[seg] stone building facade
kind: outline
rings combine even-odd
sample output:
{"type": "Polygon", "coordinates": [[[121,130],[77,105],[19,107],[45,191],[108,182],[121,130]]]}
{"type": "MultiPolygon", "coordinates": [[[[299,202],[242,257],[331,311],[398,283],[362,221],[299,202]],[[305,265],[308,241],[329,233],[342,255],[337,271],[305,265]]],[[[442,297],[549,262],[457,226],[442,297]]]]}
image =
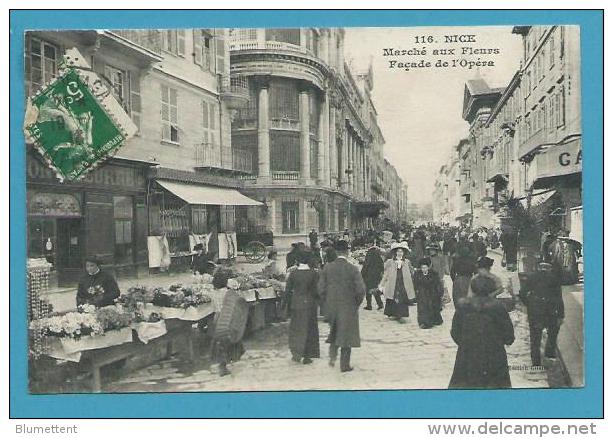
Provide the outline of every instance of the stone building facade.
{"type": "Polygon", "coordinates": [[[384,139],[377,122],[377,114],[370,95],[373,85],[372,68],[353,73],[345,61],[343,29],[230,29],[231,75],[244,77],[248,83],[250,99],[247,107],[235,112],[232,119],[232,147],[252,156],[253,171],[243,177],[245,193],[263,202],[266,206],[263,212],[245,210],[238,213],[244,223],[254,227],[272,229],[276,246],[282,249],[297,241],[304,241],[311,229],[321,232],[337,232],[348,228],[357,229],[372,226],[381,211],[393,205],[393,216],[397,219],[401,186],[397,177],[393,178],[394,186],[390,194],[390,165],[383,160],[384,139]]]}

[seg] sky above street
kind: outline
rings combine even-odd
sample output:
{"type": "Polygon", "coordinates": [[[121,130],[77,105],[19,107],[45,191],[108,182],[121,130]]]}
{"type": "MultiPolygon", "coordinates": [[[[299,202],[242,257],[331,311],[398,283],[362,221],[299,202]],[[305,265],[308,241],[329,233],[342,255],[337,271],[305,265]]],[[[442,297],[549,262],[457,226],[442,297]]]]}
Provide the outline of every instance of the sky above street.
{"type": "Polygon", "coordinates": [[[465,81],[481,76],[492,87],[505,87],[519,67],[522,54],[521,36],[511,33],[512,26],[500,27],[428,27],[398,28],[346,28],[345,55],[354,72],[363,68],[372,60],[374,78],[373,101],[377,110],[379,123],[386,141],[385,156],[393,163],[408,186],[409,202],[425,203],[430,202],[436,176],[439,169],[447,160],[458,141],[468,134],[468,125],[461,117],[465,81]],[[426,48],[427,55],[415,54],[400,56],[384,56],[384,49],[413,50],[426,48]],[[400,62],[418,62],[423,59],[432,63],[430,68],[408,66],[409,71],[398,67],[400,62]],[[493,61],[494,66],[486,65],[469,67],[462,61],[493,61]],[[474,35],[462,38],[464,42],[445,42],[445,36],[474,35]],[[453,49],[453,54],[433,54],[433,49],[453,49]],[[449,63],[449,67],[434,67],[439,59],[449,63]],[[392,69],[389,64],[392,60],[398,61],[392,69]],[[482,53],[466,53],[477,48],[482,53]],[[454,59],[457,66],[451,66],[454,59]]]}

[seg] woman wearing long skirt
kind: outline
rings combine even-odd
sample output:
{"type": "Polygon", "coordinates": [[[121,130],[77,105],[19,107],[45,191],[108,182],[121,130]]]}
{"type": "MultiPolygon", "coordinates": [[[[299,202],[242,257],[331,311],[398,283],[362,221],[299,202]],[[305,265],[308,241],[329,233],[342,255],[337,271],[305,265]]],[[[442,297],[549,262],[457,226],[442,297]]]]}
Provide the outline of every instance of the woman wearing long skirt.
{"type": "Polygon", "coordinates": [[[473,257],[469,248],[465,246],[459,246],[458,253],[453,259],[450,271],[453,283],[452,292],[452,297],[454,305],[457,308],[459,300],[468,296],[471,278],[476,273],[476,259],[473,257]]]}
{"type": "Polygon", "coordinates": [[[420,328],[427,329],[443,323],[441,314],[442,306],[443,289],[439,275],[431,269],[431,263],[429,258],[422,258],[419,263],[419,269],[415,274],[413,279],[417,298],[418,323],[420,328]]]}
{"type": "Polygon", "coordinates": [[[364,310],[372,310],[372,297],[374,294],[377,305],[377,310],[383,309],[383,303],[381,299],[381,293],[378,288],[383,276],[384,268],[384,263],[379,248],[373,246],[367,251],[361,272],[362,277],[366,286],[366,298],[367,304],[364,310]]]}
{"type": "Polygon", "coordinates": [[[514,343],[514,331],[512,322],[503,304],[491,295],[497,287],[493,279],[478,274],[470,283],[474,296],[460,300],[457,310],[453,318],[451,335],[458,347],[454,369],[449,388],[510,388],[511,384],[505,346],[514,343]]]}
{"type": "Polygon", "coordinates": [[[319,334],[317,320],[318,296],[318,273],[309,266],[310,254],[304,250],[296,253],[297,268],[289,273],[286,285],[286,291],[289,301],[290,314],[289,339],[289,347],[292,354],[292,360],[306,364],[312,363],[312,358],[320,358],[319,339],[319,334]]]}
{"type": "Polygon", "coordinates": [[[411,301],[415,299],[415,290],[412,278],[412,267],[408,257],[410,250],[407,242],[393,244],[392,248],[393,258],[385,261],[383,278],[380,287],[384,293],[386,300],[384,312],[385,315],[396,320],[400,323],[404,322],[403,318],[409,316],[409,305],[411,301]]]}

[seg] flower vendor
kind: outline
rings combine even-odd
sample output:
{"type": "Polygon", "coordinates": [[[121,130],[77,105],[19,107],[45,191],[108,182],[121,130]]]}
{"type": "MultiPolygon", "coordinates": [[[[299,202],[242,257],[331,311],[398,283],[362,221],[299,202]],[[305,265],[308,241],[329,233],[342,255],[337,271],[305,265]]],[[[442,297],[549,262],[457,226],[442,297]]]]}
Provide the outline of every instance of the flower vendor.
{"type": "Polygon", "coordinates": [[[86,272],[80,280],[78,286],[76,301],[78,306],[88,304],[98,307],[108,306],[114,304],[114,300],[120,296],[120,290],[114,277],[109,273],[100,269],[101,263],[99,258],[95,256],[90,256],[86,258],[85,268],[86,272]]]}

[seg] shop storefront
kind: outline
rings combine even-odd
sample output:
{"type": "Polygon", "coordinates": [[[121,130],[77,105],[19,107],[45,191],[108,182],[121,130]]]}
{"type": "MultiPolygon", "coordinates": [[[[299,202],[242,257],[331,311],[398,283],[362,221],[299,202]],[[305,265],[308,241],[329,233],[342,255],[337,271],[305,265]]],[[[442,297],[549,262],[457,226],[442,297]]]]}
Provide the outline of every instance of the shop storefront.
{"type": "Polygon", "coordinates": [[[536,172],[533,189],[552,189],[556,191],[559,199],[556,208],[550,212],[551,217],[558,223],[560,228],[566,231],[576,230],[582,226],[582,216],[575,212],[582,207],[582,156],[581,137],[575,136],[559,144],[554,145],[536,155],[532,165],[536,165],[536,172]]]}
{"type": "Polygon", "coordinates": [[[157,178],[151,181],[149,191],[149,226],[148,243],[150,268],[168,268],[172,265],[183,266],[187,264],[196,244],[201,243],[207,252],[217,259],[224,260],[236,257],[238,248],[236,233],[236,208],[261,205],[261,203],[243,195],[234,188],[157,178]]]}
{"type": "Polygon", "coordinates": [[[83,270],[85,256],[95,255],[101,258],[106,269],[111,269],[118,277],[137,275],[140,268],[145,268],[147,259],[146,242],[147,219],[146,210],[146,171],[148,163],[115,158],[89,173],[79,182],[61,183],[35,153],[29,152],[27,158],[27,216],[28,220],[27,249],[28,258],[43,258],[52,264],[52,282],[62,286],[74,286],[83,270]]]}

